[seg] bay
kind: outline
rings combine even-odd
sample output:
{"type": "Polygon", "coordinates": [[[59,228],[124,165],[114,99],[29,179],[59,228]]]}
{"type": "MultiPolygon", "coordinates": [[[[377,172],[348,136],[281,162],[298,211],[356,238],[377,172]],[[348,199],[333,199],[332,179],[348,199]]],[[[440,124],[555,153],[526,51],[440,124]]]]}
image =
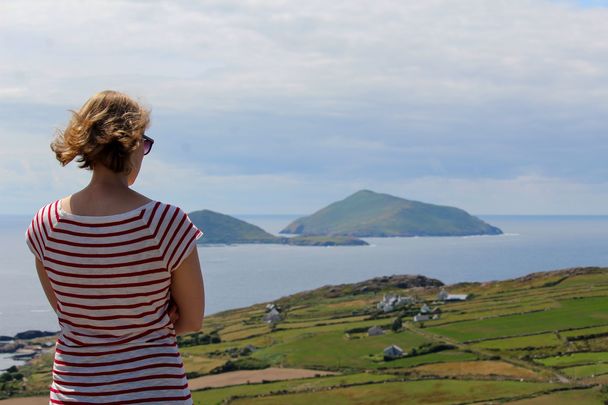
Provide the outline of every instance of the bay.
{"type": "MultiPolygon", "coordinates": [[[[533,272],[580,266],[608,266],[608,216],[479,216],[484,220],[502,229],[506,234],[498,236],[388,238],[364,238],[371,246],[316,247],[261,244],[221,246],[198,246],[205,285],[206,299],[206,314],[272,300],[293,293],[326,285],[355,282],[378,276],[397,274],[420,274],[438,279],[447,284],[463,281],[485,281],[512,278],[533,272]]],[[[31,216],[0,215],[0,245],[2,249],[2,262],[0,266],[0,335],[11,335],[29,329],[59,331],[59,326],[40,285],[34,265],[34,258],[26,247],[24,234],[31,216]]],[[[299,215],[235,215],[275,234],[299,215]]]]}

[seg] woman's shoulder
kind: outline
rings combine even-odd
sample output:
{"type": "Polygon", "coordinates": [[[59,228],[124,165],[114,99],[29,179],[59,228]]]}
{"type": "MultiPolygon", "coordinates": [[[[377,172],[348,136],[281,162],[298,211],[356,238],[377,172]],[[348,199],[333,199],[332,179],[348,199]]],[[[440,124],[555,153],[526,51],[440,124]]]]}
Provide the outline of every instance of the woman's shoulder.
{"type": "Polygon", "coordinates": [[[152,206],[156,217],[158,217],[161,222],[172,223],[170,224],[177,223],[181,224],[186,223],[192,223],[189,214],[183,207],[181,203],[175,202],[170,202],[158,200],[154,200],[155,203],[152,206]]]}
{"type": "Polygon", "coordinates": [[[44,204],[34,211],[34,216],[33,214],[32,221],[48,222],[49,218],[53,218],[54,211],[55,211],[60,200],[53,200],[44,204]]]}
{"type": "Polygon", "coordinates": [[[36,256],[38,260],[43,261],[44,253],[47,240],[47,234],[49,233],[53,226],[55,216],[54,211],[54,206],[56,210],[56,207],[57,200],[45,204],[36,211],[30,221],[25,231],[25,239],[27,244],[30,249],[36,256]]]}

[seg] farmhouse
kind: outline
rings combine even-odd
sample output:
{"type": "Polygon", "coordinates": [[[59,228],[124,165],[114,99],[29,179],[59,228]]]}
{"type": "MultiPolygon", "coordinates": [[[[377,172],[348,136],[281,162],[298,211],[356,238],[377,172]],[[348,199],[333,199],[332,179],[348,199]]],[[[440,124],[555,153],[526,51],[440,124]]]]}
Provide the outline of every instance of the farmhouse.
{"type": "Polygon", "coordinates": [[[427,321],[431,319],[431,316],[427,314],[421,314],[419,313],[413,317],[413,321],[416,322],[418,322],[427,321]]]}
{"type": "Polygon", "coordinates": [[[278,322],[282,319],[280,314],[276,308],[277,307],[273,307],[271,310],[266,313],[263,317],[263,321],[270,324],[274,324],[278,322]]]}
{"type": "Polygon", "coordinates": [[[438,300],[445,301],[464,301],[468,299],[469,295],[470,294],[449,294],[445,289],[441,289],[437,296],[438,300]]]}
{"type": "Polygon", "coordinates": [[[382,300],[377,304],[377,308],[386,312],[390,312],[403,306],[408,304],[413,303],[413,298],[408,296],[392,295],[387,295],[385,294],[382,300]]]}
{"type": "Polygon", "coordinates": [[[384,330],[382,328],[377,326],[373,326],[368,329],[368,336],[375,336],[382,335],[384,334],[384,330]]]}
{"type": "Polygon", "coordinates": [[[237,354],[243,355],[245,356],[249,355],[253,352],[257,350],[256,347],[250,344],[247,345],[239,350],[237,354]]]}
{"type": "Polygon", "coordinates": [[[391,346],[385,348],[383,352],[385,357],[388,358],[397,358],[403,356],[404,352],[401,348],[395,345],[391,345],[391,346]]]}
{"type": "Polygon", "coordinates": [[[437,307],[431,309],[425,302],[420,309],[418,314],[413,317],[413,322],[419,322],[426,321],[432,319],[440,319],[441,313],[441,308],[437,307]]]}

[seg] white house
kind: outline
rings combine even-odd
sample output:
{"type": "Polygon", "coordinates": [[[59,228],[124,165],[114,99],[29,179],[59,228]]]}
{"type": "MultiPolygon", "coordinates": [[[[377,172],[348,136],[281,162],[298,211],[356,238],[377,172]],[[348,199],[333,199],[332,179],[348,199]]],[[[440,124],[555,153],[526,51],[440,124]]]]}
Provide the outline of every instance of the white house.
{"type": "Polygon", "coordinates": [[[377,308],[386,312],[390,312],[406,305],[413,302],[413,298],[408,296],[402,296],[388,295],[384,294],[382,301],[377,304],[377,308]]]}
{"type": "Polygon", "coordinates": [[[384,356],[390,358],[396,358],[400,357],[404,354],[403,350],[399,347],[395,345],[391,345],[391,346],[385,348],[383,352],[384,352],[384,356]]]}
{"type": "Polygon", "coordinates": [[[447,299],[446,297],[445,301],[464,301],[468,299],[469,295],[470,294],[448,294],[447,299]]]}
{"type": "Polygon", "coordinates": [[[431,310],[429,306],[426,303],[421,307],[420,312],[422,314],[427,314],[431,312],[431,310]]]}
{"type": "Polygon", "coordinates": [[[418,314],[414,316],[413,319],[414,322],[418,322],[427,321],[431,319],[431,316],[427,314],[418,314]]]}
{"type": "Polygon", "coordinates": [[[263,320],[265,322],[272,324],[279,322],[281,320],[281,316],[277,309],[276,308],[272,308],[271,310],[264,315],[263,320]]]}
{"type": "Polygon", "coordinates": [[[468,299],[469,295],[470,294],[449,294],[445,289],[441,289],[437,296],[438,300],[445,301],[464,301],[468,299]]]}

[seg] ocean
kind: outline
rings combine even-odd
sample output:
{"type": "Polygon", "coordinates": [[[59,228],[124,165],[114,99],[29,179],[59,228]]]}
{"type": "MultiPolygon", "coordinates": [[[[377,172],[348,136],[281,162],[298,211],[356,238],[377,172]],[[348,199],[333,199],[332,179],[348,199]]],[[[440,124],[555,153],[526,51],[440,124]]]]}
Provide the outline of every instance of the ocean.
{"type": "MultiPolygon", "coordinates": [[[[224,246],[198,246],[205,286],[206,300],[206,314],[268,301],[300,291],[317,288],[324,285],[355,282],[378,276],[397,274],[419,274],[438,279],[447,284],[463,281],[483,281],[509,279],[534,272],[581,266],[608,266],[608,216],[478,216],[503,230],[502,236],[385,238],[364,238],[371,246],[314,247],[260,244],[224,246]]],[[[18,332],[30,329],[57,331],[59,326],[40,285],[34,264],[34,258],[25,245],[24,232],[32,216],[0,215],[0,245],[2,249],[2,264],[0,268],[0,335],[13,335],[18,332]]],[[[236,215],[241,219],[259,226],[271,233],[275,234],[297,216],[275,215],[236,215]]],[[[5,356],[0,356],[0,370],[6,362],[5,356]]]]}

